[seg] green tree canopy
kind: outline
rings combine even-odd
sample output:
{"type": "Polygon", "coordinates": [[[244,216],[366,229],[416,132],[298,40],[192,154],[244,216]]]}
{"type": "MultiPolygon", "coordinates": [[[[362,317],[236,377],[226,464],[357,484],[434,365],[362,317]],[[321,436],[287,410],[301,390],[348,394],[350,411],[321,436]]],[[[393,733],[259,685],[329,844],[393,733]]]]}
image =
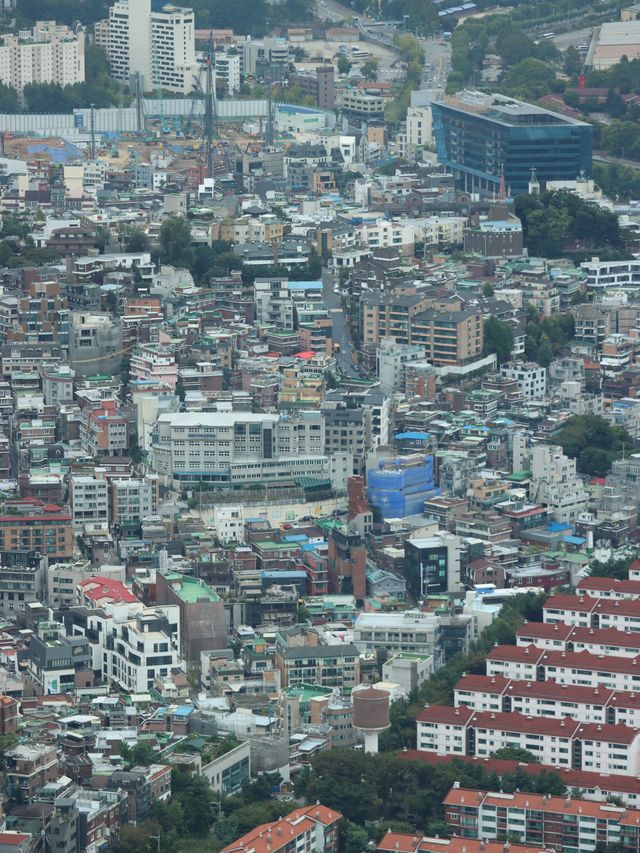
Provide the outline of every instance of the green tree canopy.
{"type": "Polygon", "coordinates": [[[160,230],[159,239],[164,261],[175,266],[190,269],[194,261],[194,251],[191,245],[191,229],[189,224],[183,217],[173,216],[163,220],[160,230]]]}
{"type": "Polygon", "coordinates": [[[513,330],[511,326],[495,317],[490,317],[484,321],[484,347],[483,351],[485,355],[496,353],[499,365],[510,359],[514,344],[515,339],[513,330]]]}
{"type": "Polygon", "coordinates": [[[577,460],[577,469],[582,473],[589,475],[603,476],[610,471],[612,461],[621,456],[624,449],[631,453],[635,447],[634,439],[622,428],[613,426],[601,416],[591,415],[578,415],[568,419],[556,437],[557,442],[568,456],[577,460]]]}

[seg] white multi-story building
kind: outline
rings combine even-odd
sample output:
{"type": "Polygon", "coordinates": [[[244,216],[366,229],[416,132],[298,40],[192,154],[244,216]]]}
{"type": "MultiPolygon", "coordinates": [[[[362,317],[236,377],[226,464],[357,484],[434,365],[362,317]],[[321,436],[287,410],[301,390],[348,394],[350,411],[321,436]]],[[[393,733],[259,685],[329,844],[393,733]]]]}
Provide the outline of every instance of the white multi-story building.
{"type": "Polygon", "coordinates": [[[454,703],[456,707],[463,705],[475,711],[484,711],[509,713],[513,711],[526,716],[562,719],[568,715],[579,722],[600,723],[619,723],[638,728],[640,723],[640,702],[637,694],[615,690],[598,686],[594,688],[574,685],[560,684],[551,679],[543,682],[511,680],[498,676],[464,675],[458,682],[454,690],[454,703]]]}
{"type": "Polygon", "coordinates": [[[150,474],[141,479],[112,479],[111,484],[111,516],[112,524],[122,527],[133,526],[139,526],[147,517],[157,515],[159,499],[159,479],[157,475],[150,474]]]}
{"type": "Polygon", "coordinates": [[[224,411],[226,412],[162,414],[157,420],[152,437],[151,464],[155,471],[183,481],[244,482],[288,479],[301,476],[327,477],[328,468],[327,459],[324,453],[324,427],[321,412],[301,411],[294,416],[224,411]]]}
{"type": "Polygon", "coordinates": [[[603,291],[621,287],[640,286],[640,260],[636,259],[621,261],[601,261],[595,256],[589,261],[581,263],[581,269],[586,273],[588,289],[592,291],[603,291]]]}
{"type": "Polygon", "coordinates": [[[577,475],[576,460],[568,458],[559,446],[540,445],[532,447],[531,456],[531,464],[532,480],[530,496],[535,503],[546,505],[556,521],[563,522],[574,522],[580,514],[587,510],[588,496],[582,479],[577,475]]]}
{"type": "Polygon", "coordinates": [[[85,82],[85,58],[84,54],[85,34],[83,29],[73,31],[63,25],[58,25],[53,21],[38,21],[33,30],[22,30],[16,35],[11,34],[3,36],[0,48],[0,82],[21,92],[27,84],[53,83],[63,87],[85,82]]]}
{"type": "Polygon", "coordinates": [[[576,627],[559,623],[531,623],[524,624],[518,631],[516,637],[517,646],[522,647],[533,645],[539,648],[564,651],[587,651],[595,655],[613,655],[617,657],[637,657],[640,653],[640,633],[620,631],[615,629],[609,629],[576,627]]]}
{"type": "Polygon", "coordinates": [[[213,524],[218,541],[223,545],[236,544],[244,543],[244,509],[242,505],[233,505],[231,506],[216,506],[214,509],[213,524]]]}
{"type": "Polygon", "coordinates": [[[612,690],[637,693],[640,686],[640,658],[621,658],[592,655],[588,652],[563,652],[539,650],[533,647],[521,648],[505,646],[496,646],[488,654],[486,660],[487,673],[490,677],[499,676],[510,679],[531,681],[551,679],[560,684],[594,688],[601,686],[612,690]]]}
{"type": "Polygon", "coordinates": [[[640,580],[623,580],[600,577],[587,577],[581,579],[576,587],[576,592],[579,596],[585,594],[590,597],[600,598],[612,600],[640,599],[640,580]]]}
{"type": "Polygon", "coordinates": [[[423,146],[428,146],[434,143],[432,123],[432,115],[430,106],[410,106],[407,111],[406,126],[406,139],[407,145],[416,147],[423,146]]]}
{"type": "Polygon", "coordinates": [[[477,712],[464,706],[457,707],[429,706],[417,716],[417,748],[421,751],[488,759],[495,751],[508,747],[522,748],[532,753],[543,764],[559,767],[620,774],[628,773],[636,775],[640,769],[640,731],[622,724],[581,723],[567,716],[561,719],[528,716],[514,712],[508,713],[483,711],[477,712]]]}
{"type": "Polygon", "coordinates": [[[118,0],[109,11],[108,52],[111,76],[128,84],[135,75],[140,75],[141,87],[148,92],[155,87],[171,92],[189,94],[193,89],[199,70],[195,52],[194,14],[192,10],[168,4],[152,11],[151,0],[118,0]]]}
{"type": "MultiPolygon", "coordinates": [[[[147,608],[136,614],[134,618],[112,623],[112,635],[106,639],[102,669],[104,679],[114,681],[128,692],[143,693],[154,687],[156,677],[168,676],[172,668],[181,665],[177,635],[171,631],[170,619],[166,615],[167,606],[161,609],[147,608]]],[[[179,613],[175,617],[179,622],[179,613]]],[[[173,610],[178,611],[177,605],[173,610]]]]}
{"type": "Polygon", "coordinates": [[[554,595],[545,602],[543,609],[543,620],[547,623],[560,622],[564,624],[590,628],[609,629],[613,628],[618,631],[635,632],[640,632],[640,601],[632,598],[626,599],[619,599],[597,598],[589,596],[554,595]]]}
{"type": "Polygon", "coordinates": [[[513,361],[502,364],[500,368],[500,372],[506,379],[517,382],[518,390],[523,394],[527,401],[543,400],[547,392],[547,369],[533,362],[525,362],[513,361]]]}
{"type": "Polygon", "coordinates": [[[378,219],[373,222],[367,221],[357,228],[360,243],[370,248],[395,247],[403,254],[413,253],[415,242],[415,231],[413,226],[404,222],[392,221],[384,219],[378,219]]]}
{"type": "Polygon", "coordinates": [[[404,389],[405,379],[405,364],[417,362],[424,360],[426,356],[426,351],[423,346],[413,345],[405,345],[397,343],[394,338],[382,338],[377,353],[377,364],[381,390],[387,395],[404,389]]]}
{"type": "Polygon", "coordinates": [[[361,653],[385,649],[389,655],[401,652],[409,652],[425,655],[434,656],[438,647],[442,622],[437,615],[414,610],[395,613],[359,613],[353,628],[353,642],[361,653]]]}
{"type": "Polygon", "coordinates": [[[70,480],[70,505],[72,512],[74,534],[78,535],[82,533],[86,526],[108,528],[109,522],[109,485],[108,480],[84,475],[71,475],[70,480]]]}
{"type": "Polygon", "coordinates": [[[217,90],[217,81],[221,81],[226,94],[233,96],[237,94],[240,88],[241,80],[241,56],[237,49],[234,48],[225,50],[217,49],[214,55],[214,70],[217,90]]]}

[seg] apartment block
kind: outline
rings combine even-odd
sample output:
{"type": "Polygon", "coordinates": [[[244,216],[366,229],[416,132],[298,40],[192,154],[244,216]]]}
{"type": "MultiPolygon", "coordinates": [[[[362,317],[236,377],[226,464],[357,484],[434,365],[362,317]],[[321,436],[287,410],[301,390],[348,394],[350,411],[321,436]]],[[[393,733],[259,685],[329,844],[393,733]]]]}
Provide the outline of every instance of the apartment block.
{"type": "Polygon", "coordinates": [[[580,723],[568,716],[560,719],[527,716],[513,711],[507,713],[483,711],[477,712],[466,707],[428,706],[420,712],[417,718],[417,748],[421,751],[481,758],[490,756],[495,752],[506,747],[519,747],[531,752],[542,764],[593,771],[637,774],[640,764],[640,730],[621,724],[580,723]]]}
{"type": "Polygon", "coordinates": [[[587,651],[595,655],[611,655],[617,657],[637,657],[640,653],[640,633],[612,629],[577,627],[557,622],[551,623],[525,623],[516,633],[516,644],[521,647],[533,645],[539,648],[566,651],[587,651]]]}
{"type": "Polygon", "coordinates": [[[132,354],[131,358],[130,371],[133,380],[152,382],[157,383],[162,387],[174,391],[178,377],[175,355],[170,349],[158,344],[141,344],[132,354]]]}
{"type": "Polygon", "coordinates": [[[640,600],[626,598],[622,600],[617,599],[597,598],[587,595],[555,595],[548,598],[543,607],[543,622],[552,624],[558,622],[568,625],[583,627],[635,632],[640,630],[640,600]]]}
{"type": "Polygon", "coordinates": [[[5,501],[0,510],[0,551],[9,552],[34,552],[50,558],[67,559],[73,555],[73,541],[72,516],[68,509],[51,504],[46,504],[41,500],[33,498],[5,501]]]}
{"type": "Polygon", "coordinates": [[[62,693],[93,686],[92,652],[90,642],[84,637],[67,637],[64,624],[57,622],[44,622],[39,624],[30,644],[30,673],[45,695],[62,693]]]}
{"type": "Polygon", "coordinates": [[[114,478],[109,481],[110,493],[111,522],[114,527],[127,528],[140,526],[144,519],[157,514],[160,488],[158,475],[149,474],[143,478],[119,479],[114,478]]]}
{"type": "Polygon", "coordinates": [[[547,372],[545,368],[533,362],[522,362],[515,361],[502,364],[500,368],[501,375],[507,380],[512,380],[516,382],[518,389],[524,396],[526,400],[531,401],[544,399],[547,392],[547,372]]]}
{"type": "Polygon", "coordinates": [[[127,84],[138,74],[143,91],[151,91],[154,87],[184,95],[190,94],[198,74],[198,66],[195,53],[194,15],[192,10],[167,4],[152,7],[151,0],[118,0],[109,10],[107,45],[111,76],[127,84]]]}
{"type": "MultiPolygon", "coordinates": [[[[177,631],[172,628],[172,624],[179,625],[179,614],[175,612],[175,623],[170,622],[165,614],[166,608],[156,610],[149,608],[140,612],[133,618],[113,623],[113,633],[106,638],[103,660],[102,673],[105,680],[114,682],[126,691],[134,693],[145,693],[155,686],[156,677],[167,677],[172,669],[181,665],[177,639],[177,631]]],[[[170,610],[177,611],[177,607],[170,610]]]]}
{"type": "Polygon", "coordinates": [[[559,522],[573,522],[587,509],[588,497],[582,478],[578,474],[576,468],[576,460],[566,456],[560,447],[552,445],[536,445],[531,450],[531,463],[532,481],[529,495],[535,503],[546,505],[550,514],[559,522]]]}
{"type": "Polygon", "coordinates": [[[542,681],[550,679],[562,684],[591,687],[603,686],[617,691],[636,692],[640,685],[640,657],[617,657],[601,655],[594,655],[586,651],[577,652],[547,651],[530,646],[524,647],[503,646],[494,646],[486,658],[487,674],[491,676],[500,676],[519,680],[542,681]]]}
{"type": "Polygon", "coordinates": [[[463,705],[474,710],[509,713],[513,711],[528,716],[561,719],[567,715],[580,722],[622,724],[640,729],[640,698],[636,692],[617,691],[599,686],[587,687],[555,682],[552,678],[543,682],[511,680],[500,676],[464,675],[456,684],[454,692],[454,703],[456,707],[463,705]]]}
{"type": "Polygon", "coordinates": [[[527,845],[527,849],[542,846],[546,849],[561,850],[565,853],[588,853],[602,846],[618,847],[630,853],[640,850],[640,811],[606,803],[596,803],[572,797],[559,797],[540,794],[491,792],[462,788],[456,783],[444,800],[445,816],[453,832],[465,843],[467,838],[492,840],[506,836],[516,842],[511,848],[516,851],[519,842],[527,845]]]}
{"type": "Polygon", "coordinates": [[[349,689],[360,683],[360,661],[358,648],[352,644],[323,645],[316,630],[295,626],[291,628],[281,628],[276,635],[275,666],[280,672],[282,687],[289,687],[305,684],[312,684],[322,687],[338,687],[349,689]]]}
{"type": "Polygon", "coordinates": [[[81,535],[86,527],[100,527],[108,529],[109,525],[109,480],[83,475],[73,475],[69,478],[70,492],[70,503],[73,519],[73,525],[74,535],[81,535]]]}
{"type": "Polygon", "coordinates": [[[9,34],[3,36],[0,48],[0,81],[21,93],[27,84],[55,84],[63,87],[85,82],[85,33],[83,28],[79,27],[73,30],[54,21],[38,21],[32,30],[21,30],[17,35],[9,34]]]}

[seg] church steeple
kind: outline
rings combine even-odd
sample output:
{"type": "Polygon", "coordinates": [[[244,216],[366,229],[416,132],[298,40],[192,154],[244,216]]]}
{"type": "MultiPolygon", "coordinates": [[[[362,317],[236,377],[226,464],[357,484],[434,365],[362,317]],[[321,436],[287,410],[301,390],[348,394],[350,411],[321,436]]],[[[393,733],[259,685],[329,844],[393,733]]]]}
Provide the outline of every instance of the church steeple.
{"type": "Polygon", "coordinates": [[[504,164],[502,162],[501,167],[500,184],[499,188],[498,199],[499,201],[503,201],[507,198],[505,182],[504,168],[504,164]]]}
{"type": "Polygon", "coordinates": [[[534,195],[538,195],[540,192],[540,185],[537,179],[535,166],[532,166],[531,170],[531,174],[529,182],[528,189],[529,194],[534,195]]]}

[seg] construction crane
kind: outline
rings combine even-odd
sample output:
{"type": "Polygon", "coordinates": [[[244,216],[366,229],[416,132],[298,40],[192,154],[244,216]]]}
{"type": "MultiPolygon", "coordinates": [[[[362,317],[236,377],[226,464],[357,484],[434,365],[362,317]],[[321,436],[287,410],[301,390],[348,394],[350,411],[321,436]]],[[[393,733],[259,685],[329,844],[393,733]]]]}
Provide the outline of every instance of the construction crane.
{"type": "Polygon", "coordinates": [[[201,167],[204,177],[214,178],[214,139],[217,128],[217,110],[214,77],[214,53],[212,36],[209,41],[205,66],[205,100],[204,107],[203,140],[201,151],[201,167]]]}

